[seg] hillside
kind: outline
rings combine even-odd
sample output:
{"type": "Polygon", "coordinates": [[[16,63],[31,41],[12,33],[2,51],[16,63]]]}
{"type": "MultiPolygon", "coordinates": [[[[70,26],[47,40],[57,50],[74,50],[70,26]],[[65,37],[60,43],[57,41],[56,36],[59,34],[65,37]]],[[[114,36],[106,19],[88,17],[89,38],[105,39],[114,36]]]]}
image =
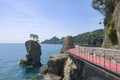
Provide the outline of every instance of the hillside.
{"type": "MultiPolygon", "coordinates": [[[[99,29],[91,32],[88,32],[76,35],[77,36],[73,36],[75,43],[75,44],[88,45],[97,46],[101,46],[102,42],[103,42],[103,38],[104,30],[103,29],[99,29]]],[[[62,44],[63,42],[64,37],[60,39],[56,37],[53,37],[53,38],[45,40],[46,41],[40,42],[43,44],[62,44]]]]}
{"type": "Polygon", "coordinates": [[[40,42],[43,44],[62,44],[63,42],[64,37],[60,39],[56,37],[53,37],[53,38],[45,40],[46,41],[40,42]]]}

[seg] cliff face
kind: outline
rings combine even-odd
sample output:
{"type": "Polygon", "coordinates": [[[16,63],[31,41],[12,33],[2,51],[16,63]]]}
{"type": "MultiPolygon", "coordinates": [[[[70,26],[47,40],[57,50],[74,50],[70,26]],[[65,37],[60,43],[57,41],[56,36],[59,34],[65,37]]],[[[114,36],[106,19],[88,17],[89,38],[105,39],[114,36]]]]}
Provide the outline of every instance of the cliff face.
{"type": "MultiPolygon", "coordinates": [[[[48,61],[46,68],[42,69],[41,72],[40,72],[43,77],[43,80],[49,79],[50,80],[118,80],[113,78],[114,77],[109,76],[107,72],[103,72],[100,70],[99,69],[87,64],[80,60],[68,54],[66,50],[68,49],[63,49],[64,47],[68,46],[72,48],[74,44],[73,42],[73,44],[69,44],[69,45],[64,43],[63,46],[63,48],[62,49],[64,53],[51,56],[48,61]]],[[[71,37],[71,40],[67,40],[66,38],[69,38],[67,37],[66,36],[65,40],[70,41],[73,39],[71,37]]]]}
{"type": "Polygon", "coordinates": [[[65,61],[67,60],[68,56],[69,55],[64,54],[61,54],[57,55],[53,55],[53,56],[49,58],[47,65],[48,65],[48,69],[49,73],[51,73],[55,74],[59,76],[62,76],[63,72],[64,64],[65,66],[65,61]]]}
{"type": "Polygon", "coordinates": [[[83,66],[83,62],[76,59],[70,56],[69,57],[66,62],[64,69],[64,75],[63,80],[82,80],[80,79],[83,66]]]}
{"type": "Polygon", "coordinates": [[[59,55],[54,55],[50,57],[48,61],[47,66],[46,68],[42,69],[40,73],[43,75],[44,75],[44,79],[46,80],[46,78],[50,78],[50,80],[61,80],[63,77],[64,71],[64,67],[66,63],[65,63],[68,58],[68,55],[66,54],[57,54],[59,55]]]}
{"type": "Polygon", "coordinates": [[[104,39],[102,47],[109,48],[113,48],[120,49],[120,5],[119,7],[120,3],[120,1],[116,6],[114,12],[112,16],[112,18],[109,24],[106,26],[105,31],[104,39]]]}
{"type": "Polygon", "coordinates": [[[47,66],[47,67],[42,70],[41,69],[41,74],[44,75],[44,79],[47,78],[49,78],[53,80],[75,80],[71,78],[71,75],[73,75],[73,72],[76,72],[76,67],[72,61],[69,57],[67,51],[68,49],[73,48],[74,48],[74,42],[72,36],[67,36],[64,40],[63,46],[61,50],[61,53],[60,54],[51,56],[48,61],[47,66]]]}
{"type": "Polygon", "coordinates": [[[29,67],[27,68],[32,68],[41,66],[40,58],[41,54],[41,47],[37,41],[29,40],[30,41],[26,41],[25,43],[27,54],[26,53],[26,58],[21,59],[19,64],[22,66],[29,67]]]}

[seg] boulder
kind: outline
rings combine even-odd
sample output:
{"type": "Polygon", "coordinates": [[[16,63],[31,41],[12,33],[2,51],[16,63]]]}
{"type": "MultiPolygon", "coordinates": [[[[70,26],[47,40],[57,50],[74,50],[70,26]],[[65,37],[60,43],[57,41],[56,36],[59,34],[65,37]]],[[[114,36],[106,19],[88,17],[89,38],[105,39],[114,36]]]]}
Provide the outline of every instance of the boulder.
{"type": "Polygon", "coordinates": [[[50,79],[51,80],[61,80],[63,76],[63,71],[64,73],[63,69],[64,71],[64,66],[66,61],[68,57],[68,54],[59,54],[51,56],[48,60],[47,67],[41,70],[40,73],[45,77],[43,78],[49,77],[50,79]],[[52,77],[53,75],[54,77],[55,78],[52,77]],[[49,74],[49,75],[48,76],[48,74],[49,74]]]}
{"type": "Polygon", "coordinates": [[[74,45],[74,41],[72,36],[68,36],[66,37],[65,37],[63,42],[63,46],[61,50],[61,53],[66,53],[68,49],[76,47],[74,45]]]}
{"type": "Polygon", "coordinates": [[[65,62],[67,60],[68,56],[67,54],[60,54],[58,55],[54,55],[49,58],[47,65],[48,65],[48,69],[49,73],[51,73],[55,74],[59,76],[61,76],[61,74],[62,74],[65,62]]]}
{"type": "Polygon", "coordinates": [[[38,67],[42,66],[41,62],[40,61],[41,51],[41,47],[38,42],[33,40],[28,40],[30,41],[26,41],[25,44],[27,53],[25,58],[21,59],[19,64],[22,66],[24,66],[30,68],[38,67]]]}

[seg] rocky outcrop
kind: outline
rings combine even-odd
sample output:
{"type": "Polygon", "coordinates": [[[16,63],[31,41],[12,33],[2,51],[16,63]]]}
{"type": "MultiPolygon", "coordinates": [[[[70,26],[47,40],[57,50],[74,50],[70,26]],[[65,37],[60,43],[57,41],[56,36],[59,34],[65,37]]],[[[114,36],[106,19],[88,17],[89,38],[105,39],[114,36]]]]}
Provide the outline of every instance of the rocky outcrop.
{"type": "Polygon", "coordinates": [[[71,69],[71,65],[75,66],[74,65],[70,60],[69,58],[68,60],[69,57],[67,53],[67,50],[71,48],[74,48],[75,47],[74,44],[72,36],[68,36],[64,39],[63,48],[62,46],[61,53],[63,54],[54,55],[50,57],[48,61],[47,66],[46,68],[42,69],[40,73],[43,75],[44,75],[44,79],[47,78],[51,79],[52,80],[69,80],[68,76],[69,77],[72,75],[67,76],[67,73],[70,71],[71,74],[74,70],[77,70],[73,68],[75,67],[73,67],[71,69]],[[50,77],[53,76],[55,77],[50,77]],[[70,68],[71,70],[69,70],[70,68]]]}
{"type": "Polygon", "coordinates": [[[29,68],[40,67],[42,65],[40,61],[41,51],[41,47],[38,42],[33,40],[28,40],[30,41],[26,41],[25,43],[27,54],[26,53],[26,58],[21,59],[19,64],[22,66],[29,68]]]}
{"type": "Polygon", "coordinates": [[[65,63],[68,57],[68,54],[57,54],[59,55],[54,55],[49,58],[48,60],[47,67],[42,70],[41,69],[41,74],[45,75],[44,76],[44,78],[49,78],[53,80],[61,80],[63,76],[63,71],[65,63]],[[50,76],[55,76],[53,77],[50,76]],[[56,79],[55,77],[56,75],[56,79]]]}
{"type": "Polygon", "coordinates": [[[112,17],[111,21],[109,22],[105,28],[105,32],[104,39],[102,47],[107,48],[113,48],[120,49],[120,1],[116,6],[114,11],[112,17]]]}
{"type": "MultiPolygon", "coordinates": [[[[51,56],[48,61],[47,66],[46,68],[42,69],[40,73],[42,74],[39,74],[43,76],[43,80],[117,80],[115,79],[109,75],[108,74],[107,72],[103,72],[103,70],[99,70],[99,69],[92,66],[89,64],[88,66],[88,63],[84,63],[82,60],[78,59],[75,57],[68,54],[67,51],[70,47],[65,47],[68,46],[70,45],[72,49],[74,45],[74,44],[71,40],[70,43],[71,44],[65,44],[69,42],[64,43],[66,42],[64,42],[63,47],[61,51],[62,52],[64,53],[60,54],[59,54],[51,56]],[[64,48],[66,49],[63,49],[64,48]]],[[[65,37],[65,41],[69,41],[67,37],[67,40],[65,37]]]]}
{"type": "Polygon", "coordinates": [[[71,48],[72,48],[76,47],[74,45],[74,41],[72,36],[69,36],[65,37],[63,42],[63,46],[61,50],[61,53],[68,53],[66,51],[71,48]]]}
{"type": "Polygon", "coordinates": [[[44,75],[44,77],[42,78],[47,79],[45,78],[52,80],[78,80],[80,79],[80,75],[81,73],[82,67],[81,67],[83,63],[82,62],[78,62],[80,61],[72,58],[72,56],[71,58],[67,52],[68,49],[76,47],[74,46],[74,42],[72,36],[67,36],[64,40],[63,46],[61,50],[61,53],[63,54],[54,55],[49,58],[47,65],[47,67],[41,70],[41,75],[44,75]],[[78,64],[77,65],[75,61],[77,61],[78,64]]]}
{"type": "Polygon", "coordinates": [[[48,65],[46,68],[42,69],[40,73],[45,77],[42,78],[46,79],[55,80],[80,80],[80,76],[82,71],[83,66],[82,68],[83,62],[76,59],[72,57],[68,56],[68,54],[59,54],[57,55],[51,56],[48,61],[47,65],[48,65]]]}
{"type": "Polygon", "coordinates": [[[58,54],[60,55],[55,55],[50,57],[47,64],[48,65],[48,69],[49,73],[51,73],[55,74],[59,76],[62,76],[63,70],[65,63],[66,59],[67,61],[68,55],[66,54],[58,54]]]}
{"type": "Polygon", "coordinates": [[[63,80],[80,80],[80,78],[83,66],[83,62],[76,59],[70,56],[69,57],[66,62],[64,69],[64,75],[63,80]]]}

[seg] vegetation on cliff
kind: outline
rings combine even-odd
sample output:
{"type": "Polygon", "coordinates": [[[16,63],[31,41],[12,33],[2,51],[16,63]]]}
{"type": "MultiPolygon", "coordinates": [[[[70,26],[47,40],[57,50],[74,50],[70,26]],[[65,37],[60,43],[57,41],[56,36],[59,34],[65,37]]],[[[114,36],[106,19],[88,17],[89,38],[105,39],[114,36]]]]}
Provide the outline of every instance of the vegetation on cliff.
{"type": "Polygon", "coordinates": [[[104,15],[104,19],[103,23],[105,27],[104,34],[104,39],[102,47],[109,48],[119,48],[119,42],[118,37],[119,39],[119,33],[118,35],[119,31],[118,32],[119,27],[118,29],[119,23],[119,16],[118,18],[119,14],[118,15],[119,11],[119,2],[120,0],[93,0],[92,3],[93,8],[97,10],[103,14],[104,15]]]}
{"type": "Polygon", "coordinates": [[[30,34],[30,38],[33,38],[34,41],[39,41],[39,36],[35,34],[30,34]]]}
{"type": "Polygon", "coordinates": [[[53,37],[53,38],[45,40],[46,41],[44,41],[40,43],[47,44],[62,44],[63,42],[64,37],[60,39],[56,37],[53,37]]]}
{"type": "MultiPolygon", "coordinates": [[[[74,39],[75,44],[79,44],[86,45],[86,44],[96,46],[100,46],[102,44],[104,31],[102,30],[104,29],[100,29],[90,32],[88,32],[77,35],[73,37],[74,39]]],[[[56,37],[54,37],[48,40],[43,41],[42,43],[45,44],[62,44],[63,42],[64,37],[60,39],[56,37]]]]}
{"type": "Polygon", "coordinates": [[[92,3],[93,8],[97,10],[105,16],[104,21],[104,25],[106,26],[109,22],[110,24],[111,18],[112,20],[112,15],[114,11],[116,4],[116,2],[117,4],[120,0],[93,0],[92,3]]]}
{"type": "Polygon", "coordinates": [[[86,45],[84,44],[95,46],[101,46],[103,40],[103,36],[104,32],[103,29],[98,29],[100,30],[96,30],[94,31],[81,34],[78,35],[74,37],[74,40],[76,44],[81,44],[86,45]]]}

